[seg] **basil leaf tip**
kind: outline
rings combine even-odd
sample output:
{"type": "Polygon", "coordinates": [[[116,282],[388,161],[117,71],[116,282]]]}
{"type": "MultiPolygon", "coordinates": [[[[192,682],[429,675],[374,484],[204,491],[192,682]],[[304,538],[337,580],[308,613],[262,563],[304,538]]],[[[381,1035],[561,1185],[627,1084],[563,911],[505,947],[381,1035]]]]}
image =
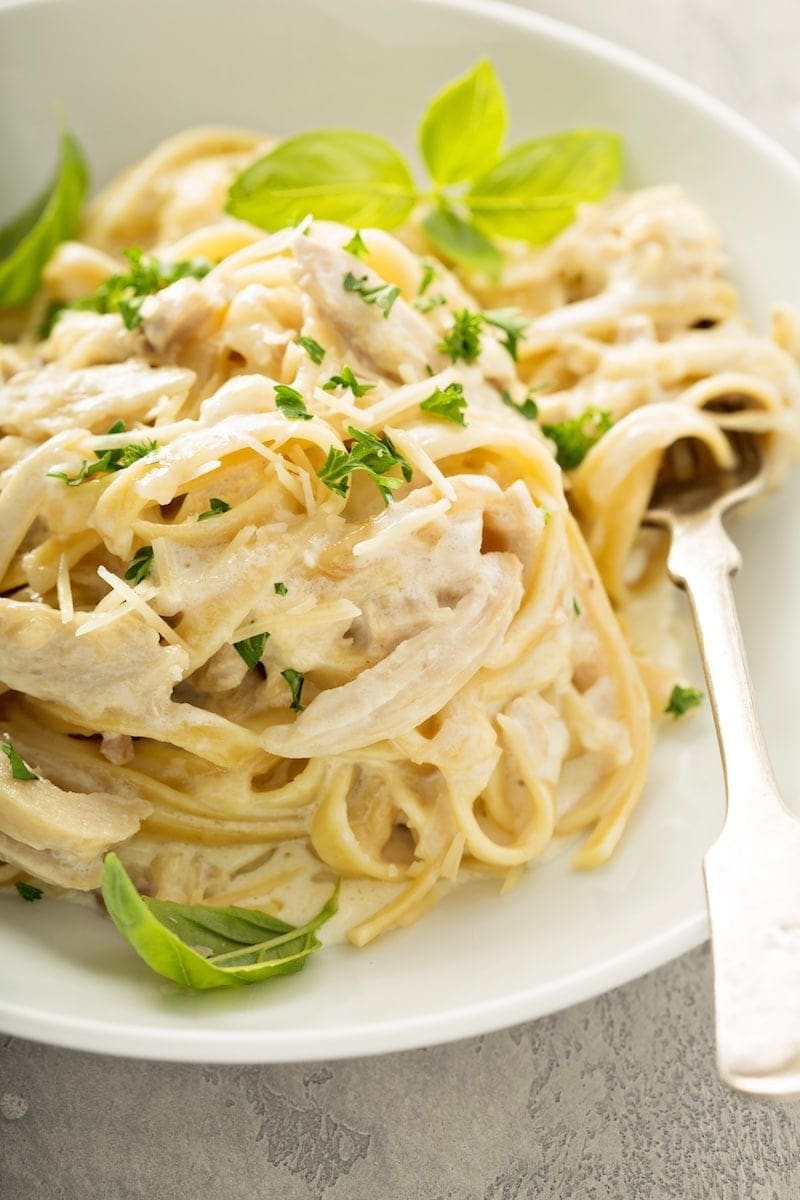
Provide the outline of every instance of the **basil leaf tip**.
{"type": "Polygon", "coordinates": [[[420,123],[419,140],[423,158],[434,181],[440,184],[451,184],[475,179],[487,170],[499,157],[508,121],[507,107],[501,84],[490,62],[484,58],[464,75],[445,86],[431,101],[420,123]]]}
{"type": "Polygon", "coordinates": [[[461,217],[451,210],[444,207],[432,209],[422,219],[422,228],[431,244],[447,259],[486,274],[492,282],[498,282],[502,269],[502,253],[472,222],[461,217]]]}
{"type": "Polygon", "coordinates": [[[38,289],[44,267],[57,245],[73,236],[77,228],[88,184],[88,170],[80,146],[71,134],[64,131],[61,137],[59,166],[52,182],[32,204],[0,231],[0,308],[22,305],[30,299],[38,289]]]}

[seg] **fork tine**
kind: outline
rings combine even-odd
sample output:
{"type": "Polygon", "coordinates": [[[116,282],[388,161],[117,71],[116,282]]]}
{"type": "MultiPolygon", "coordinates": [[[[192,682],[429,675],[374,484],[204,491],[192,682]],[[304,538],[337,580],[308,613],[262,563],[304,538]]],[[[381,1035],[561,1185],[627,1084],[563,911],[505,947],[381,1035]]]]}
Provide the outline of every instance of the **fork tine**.
{"type": "Polygon", "coordinates": [[[716,506],[720,512],[757,494],[763,486],[764,478],[762,453],[757,435],[738,429],[725,432],[737,460],[732,468],[721,468],[706,445],[696,438],[679,439],[667,449],[650,501],[646,522],[657,524],[716,506]]]}

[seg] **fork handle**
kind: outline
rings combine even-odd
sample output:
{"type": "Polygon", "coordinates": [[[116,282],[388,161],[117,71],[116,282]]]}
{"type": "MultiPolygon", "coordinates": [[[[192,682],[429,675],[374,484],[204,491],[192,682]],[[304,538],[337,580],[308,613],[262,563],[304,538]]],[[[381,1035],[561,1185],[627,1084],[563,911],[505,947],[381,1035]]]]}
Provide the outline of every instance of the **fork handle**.
{"type": "Polygon", "coordinates": [[[671,577],[686,588],[693,609],[724,768],[728,814],[723,832],[704,859],[714,964],[717,1060],[720,1076],[733,1088],[752,1094],[789,1097],[800,1094],[800,824],[784,806],[776,786],[755,709],[730,579],[742,561],[714,511],[674,520],[668,567],[671,577]]]}
{"type": "Polygon", "coordinates": [[[748,825],[763,815],[763,804],[776,805],[782,809],[756,710],[734,598],[731,579],[741,566],[741,557],[714,510],[675,519],[667,567],[671,579],[686,590],[692,608],[722,760],[727,798],[727,825],[748,825]]]}

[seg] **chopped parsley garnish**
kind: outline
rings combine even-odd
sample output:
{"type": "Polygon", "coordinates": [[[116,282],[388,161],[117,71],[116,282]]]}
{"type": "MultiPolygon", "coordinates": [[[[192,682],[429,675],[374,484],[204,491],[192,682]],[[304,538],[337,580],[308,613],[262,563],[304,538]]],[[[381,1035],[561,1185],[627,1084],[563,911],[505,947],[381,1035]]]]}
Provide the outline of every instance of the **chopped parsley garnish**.
{"type": "Polygon", "coordinates": [[[309,336],[302,336],[297,339],[298,344],[304,349],[314,364],[320,365],[324,358],[326,351],[316,340],[309,336]]]}
{"type": "Polygon", "coordinates": [[[274,582],[274,589],[275,593],[282,596],[286,595],[288,590],[285,584],[281,581],[274,582]]]}
{"type": "Polygon", "coordinates": [[[165,260],[136,248],[123,252],[131,265],[128,272],[111,275],[92,295],[62,306],[48,315],[50,328],[64,310],[86,310],[101,313],[119,313],[127,329],[132,330],[142,324],[141,308],[144,298],[159,291],[180,279],[188,277],[202,279],[211,269],[212,265],[208,260],[200,258],[173,262],[165,260]]]}
{"type": "Polygon", "coordinates": [[[36,901],[41,899],[43,895],[43,890],[28,883],[20,880],[15,882],[15,888],[23,900],[30,902],[36,901]]]}
{"type": "Polygon", "coordinates": [[[535,420],[538,416],[538,406],[533,398],[530,394],[521,402],[514,401],[509,392],[505,389],[501,395],[501,399],[504,404],[517,412],[523,417],[528,420],[535,420]]]}
{"type": "Polygon", "coordinates": [[[556,443],[558,465],[565,471],[578,467],[589,451],[611,427],[612,421],[610,412],[591,406],[578,416],[559,423],[542,425],[543,434],[556,443]]]}
{"type": "Polygon", "coordinates": [[[113,470],[121,470],[127,468],[140,459],[148,456],[158,448],[158,442],[152,439],[141,442],[128,444],[120,450],[107,452],[112,456],[113,470]]]}
{"type": "Polygon", "coordinates": [[[403,478],[408,482],[412,477],[412,468],[403,455],[399,453],[387,435],[378,436],[372,433],[349,426],[348,433],[353,440],[349,450],[341,450],[335,447],[331,447],[321,468],[317,472],[318,477],[333,492],[343,497],[347,496],[349,485],[349,475],[356,471],[364,471],[374,481],[387,505],[392,491],[401,485],[401,479],[388,476],[387,472],[397,466],[401,468],[403,478]]]}
{"type": "Polygon", "coordinates": [[[434,266],[430,263],[426,263],[423,267],[422,277],[418,291],[419,296],[423,296],[437,275],[434,266]]]}
{"type": "Polygon", "coordinates": [[[339,387],[346,389],[350,389],[355,397],[359,398],[365,395],[369,390],[374,390],[375,384],[360,384],[357,380],[352,371],[348,366],[343,366],[340,374],[332,376],[323,386],[323,390],[328,391],[332,391],[339,387]]]}
{"type": "Polygon", "coordinates": [[[360,231],[357,230],[349,241],[342,248],[359,259],[367,255],[369,251],[361,236],[360,231]]]}
{"type": "Polygon", "coordinates": [[[366,304],[375,305],[383,312],[384,318],[388,318],[391,309],[400,294],[400,288],[392,284],[369,285],[369,279],[367,275],[357,277],[351,272],[347,272],[343,281],[344,291],[358,293],[366,304]]]}
{"type": "Polygon", "coordinates": [[[209,509],[205,511],[198,516],[198,521],[203,521],[230,511],[231,506],[225,501],[216,497],[212,497],[209,502],[209,509]]]}
{"type": "MultiPolygon", "coordinates": [[[[437,348],[449,356],[454,362],[460,359],[469,364],[479,357],[481,350],[481,330],[484,324],[489,324],[502,330],[507,336],[501,343],[516,362],[519,339],[523,336],[528,324],[517,308],[503,308],[480,313],[465,309],[457,311],[454,315],[454,323],[437,348]]],[[[443,297],[433,297],[428,300],[417,301],[415,306],[423,312],[445,301],[443,297]]]]}
{"type": "Polygon", "coordinates": [[[573,607],[573,611],[576,616],[580,616],[582,612],[581,608],[578,602],[576,597],[573,596],[572,607],[573,607]]]}
{"type": "MultiPolygon", "coordinates": [[[[71,476],[63,472],[53,471],[47,472],[47,476],[63,480],[69,486],[78,486],[96,475],[116,472],[125,469],[140,459],[146,457],[158,449],[157,441],[149,439],[138,443],[130,443],[126,446],[99,451],[95,451],[95,462],[83,460],[77,475],[71,476]]],[[[107,430],[107,435],[115,435],[125,431],[124,421],[118,420],[107,430]]]]}
{"type": "Polygon", "coordinates": [[[123,577],[137,585],[149,576],[153,561],[153,549],[151,545],[147,545],[142,547],[136,552],[130,564],[123,577]]]}
{"type": "Polygon", "coordinates": [[[437,387],[431,395],[420,403],[421,410],[444,419],[463,426],[467,424],[464,415],[467,403],[463,393],[463,385],[456,382],[448,384],[443,390],[437,387]]]}
{"type": "Polygon", "coordinates": [[[674,685],[669,700],[664,712],[671,715],[676,719],[691,709],[700,705],[704,694],[691,687],[685,688],[680,685],[674,685]]]}
{"type": "Polygon", "coordinates": [[[415,308],[422,313],[426,313],[437,307],[447,304],[444,296],[433,296],[429,297],[425,296],[415,301],[415,308]]]}
{"type": "Polygon", "coordinates": [[[304,684],[304,674],[296,670],[290,668],[281,672],[282,677],[286,680],[289,685],[291,692],[291,709],[297,712],[303,711],[304,706],[300,703],[304,684]]]}
{"type": "Polygon", "coordinates": [[[261,660],[269,633],[265,632],[232,644],[234,648],[246,664],[249,670],[254,670],[261,660]]]}
{"type": "Polygon", "coordinates": [[[505,333],[506,337],[501,343],[507,350],[513,360],[517,361],[518,342],[527,329],[528,323],[517,307],[511,307],[486,311],[482,314],[486,323],[498,328],[505,333]]]}
{"type": "Polygon", "coordinates": [[[288,420],[312,420],[313,414],[308,411],[302,395],[295,389],[285,384],[279,384],[274,387],[277,407],[288,420]]]}
{"type": "Polygon", "coordinates": [[[453,362],[462,360],[468,364],[472,363],[479,357],[481,350],[481,330],[484,319],[482,314],[468,309],[463,309],[454,313],[453,325],[438,346],[439,351],[449,356],[453,362]]]}
{"type": "Polygon", "coordinates": [[[11,743],[0,739],[0,750],[6,755],[9,760],[13,779],[19,781],[33,781],[39,779],[39,776],[32,772],[25,763],[11,743]]]}

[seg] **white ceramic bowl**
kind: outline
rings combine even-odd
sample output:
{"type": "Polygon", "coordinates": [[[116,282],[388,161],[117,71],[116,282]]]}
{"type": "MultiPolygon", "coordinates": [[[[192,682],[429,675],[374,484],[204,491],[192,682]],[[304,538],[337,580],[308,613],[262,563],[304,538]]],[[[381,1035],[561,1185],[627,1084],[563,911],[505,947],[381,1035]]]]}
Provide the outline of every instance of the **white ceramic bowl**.
{"type": "MultiPolygon", "coordinates": [[[[164,136],[194,123],[227,122],[280,133],[333,125],[369,127],[411,147],[419,112],[435,89],[483,55],[491,56],[509,92],[515,137],[591,123],[617,128],[627,140],[631,184],[679,181],[721,226],[748,310],[761,322],[774,298],[800,303],[796,226],[800,203],[800,170],[794,160],[739,118],[676,78],[600,40],[512,8],[468,0],[30,0],[0,0],[0,224],[44,183],[54,156],[54,114],[59,103],[89,153],[98,184],[164,136]]],[[[165,1059],[268,1061],[359,1055],[445,1041],[536,1017],[620,984],[702,941],[706,931],[700,863],[722,817],[721,781],[708,712],[660,739],[644,797],[617,857],[595,873],[574,873],[565,856],[529,873],[516,891],[501,899],[490,884],[465,887],[409,931],[395,933],[363,951],[335,947],[317,956],[301,975],[231,994],[181,995],[152,976],[111,928],[91,912],[53,903],[23,904],[14,895],[0,899],[0,1028],[11,1033],[86,1049],[165,1059]]],[[[790,803],[800,790],[800,758],[794,750],[800,657],[796,612],[800,585],[800,541],[793,527],[798,481],[738,529],[747,567],[738,591],[746,639],[777,774],[790,803]]]]}

